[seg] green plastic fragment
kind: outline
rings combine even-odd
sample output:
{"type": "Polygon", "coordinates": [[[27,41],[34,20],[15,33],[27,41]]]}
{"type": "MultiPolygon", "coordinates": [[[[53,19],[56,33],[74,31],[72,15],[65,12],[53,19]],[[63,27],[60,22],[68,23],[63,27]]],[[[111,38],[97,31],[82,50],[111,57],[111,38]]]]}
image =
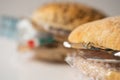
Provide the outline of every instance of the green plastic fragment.
{"type": "Polygon", "coordinates": [[[47,37],[45,38],[40,38],[39,41],[40,45],[50,44],[51,43],[55,42],[54,38],[52,37],[47,37]]]}

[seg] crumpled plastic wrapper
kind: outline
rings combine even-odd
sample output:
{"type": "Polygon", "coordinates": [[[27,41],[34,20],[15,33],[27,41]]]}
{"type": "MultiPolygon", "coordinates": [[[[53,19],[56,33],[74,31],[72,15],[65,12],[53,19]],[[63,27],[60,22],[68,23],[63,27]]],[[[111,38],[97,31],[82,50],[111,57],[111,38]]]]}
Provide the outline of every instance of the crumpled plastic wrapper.
{"type": "Polygon", "coordinates": [[[71,54],[73,55],[68,55],[67,59],[66,57],[66,62],[73,68],[74,68],[77,75],[76,74],[75,80],[120,80],[120,61],[119,63],[115,62],[114,63],[112,62],[99,62],[94,60],[90,61],[92,60],[88,60],[84,58],[79,55],[75,54],[71,54]]]}

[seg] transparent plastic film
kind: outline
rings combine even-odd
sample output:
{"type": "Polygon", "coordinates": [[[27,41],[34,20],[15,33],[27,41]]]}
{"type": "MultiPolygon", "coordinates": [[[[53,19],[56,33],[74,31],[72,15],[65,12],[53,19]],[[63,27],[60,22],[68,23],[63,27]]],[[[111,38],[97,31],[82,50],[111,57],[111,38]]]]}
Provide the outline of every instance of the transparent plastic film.
{"type": "Polygon", "coordinates": [[[120,62],[116,60],[118,62],[112,62],[108,61],[110,62],[104,61],[99,61],[95,59],[91,60],[89,60],[89,59],[82,56],[81,55],[82,51],[79,51],[79,54],[78,52],[76,53],[71,54],[73,55],[68,55],[68,57],[66,59],[67,63],[71,66],[76,69],[77,79],[75,80],[82,80],[80,79],[85,80],[120,80],[120,62]]]}

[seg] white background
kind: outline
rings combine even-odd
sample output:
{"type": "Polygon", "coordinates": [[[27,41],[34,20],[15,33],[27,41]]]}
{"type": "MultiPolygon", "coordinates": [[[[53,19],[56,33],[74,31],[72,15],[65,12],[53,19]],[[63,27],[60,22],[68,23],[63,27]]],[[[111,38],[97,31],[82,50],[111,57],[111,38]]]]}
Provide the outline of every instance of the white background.
{"type": "MultiPolygon", "coordinates": [[[[32,74],[33,76],[32,72],[30,72],[30,73],[26,79],[25,78],[23,79],[23,75],[25,75],[26,77],[27,71],[28,68],[28,72],[31,69],[34,69],[30,71],[33,71],[38,70],[36,69],[28,67],[31,65],[24,66],[24,65],[19,68],[23,68],[19,70],[13,65],[15,63],[12,63],[11,58],[16,52],[16,45],[14,41],[11,41],[6,39],[0,38],[0,80],[20,80],[20,77],[22,77],[21,80],[37,80],[39,78],[35,79],[36,75],[35,77],[36,74],[34,74],[34,79],[31,78],[32,74]],[[26,71],[26,72],[24,71],[25,69],[26,71]],[[29,79],[28,78],[29,76],[29,79]]],[[[36,8],[40,5],[47,2],[53,1],[55,0],[0,0],[0,15],[8,15],[18,17],[29,17],[36,8]]],[[[43,77],[39,77],[40,79],[38,80],[50,80],[51,77],[51,80],[65,80],[70,79],[65,77],[66,76],[71,76],[70,72],[67,66],[56,66],[55,68],[55,65],[47,64],[41,63],[39,68],[41,71],[39,69],[38,73],[39,74],[41,74],[37,76],[37,77],[41,75],[43,77]],[[42,73],[39,73],[40,72],[42,73]],[[57,79],[58,78],[60,79],[57,79]]],[[[109,16],[116,16],[120,14],[120,0],[75,0],[77,1],[86,4],[102,11],[108,15],[109,16]]],[[[74,0],[70,0],[72,1],[74,0]]]]}

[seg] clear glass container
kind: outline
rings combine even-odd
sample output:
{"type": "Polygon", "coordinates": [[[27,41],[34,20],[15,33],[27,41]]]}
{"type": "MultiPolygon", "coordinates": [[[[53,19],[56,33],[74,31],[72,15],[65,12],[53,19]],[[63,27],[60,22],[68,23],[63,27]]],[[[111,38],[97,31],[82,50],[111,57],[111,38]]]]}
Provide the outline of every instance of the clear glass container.
{"type": "Polygon", "coordinates": [[[85,58],[84,56],[83,58],[82,52],[77,53],[79,54],[69,55],[66,59],[66,60],[71,67],[74,68],[76,73],[75,80],[82,80],[80,79],[85,80],[120,80],[120,60],[113,59],[109,59],[105,58],[107,59],[103,59],[97,58],[99,59],[95,58],[90,58],[91,56],[85,58]]]}

